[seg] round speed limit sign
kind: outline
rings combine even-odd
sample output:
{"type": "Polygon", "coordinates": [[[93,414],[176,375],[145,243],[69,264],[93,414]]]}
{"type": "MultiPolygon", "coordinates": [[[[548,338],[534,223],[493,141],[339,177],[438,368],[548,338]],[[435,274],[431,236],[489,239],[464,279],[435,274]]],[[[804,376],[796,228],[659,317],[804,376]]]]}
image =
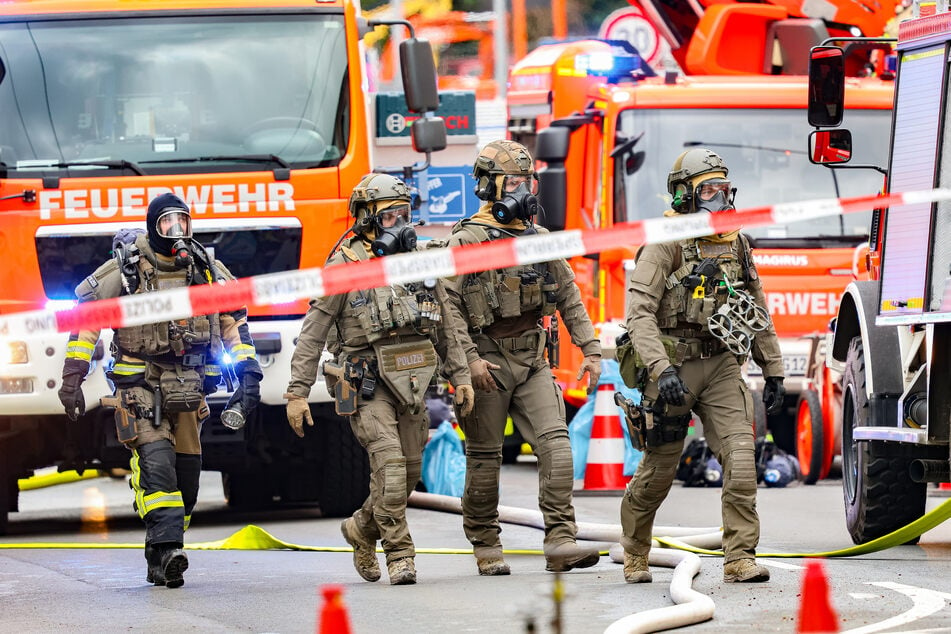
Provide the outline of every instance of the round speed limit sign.
{"type": "Polygon", "coordinates": [[[608,16],[603,23],[598,36],[604,39],[624,40],[632,44],[648,64],[653,64],[659,59],[661,38],[659,34],[642,12],[635,8],[627,8],[617,10],[608,16]]]}

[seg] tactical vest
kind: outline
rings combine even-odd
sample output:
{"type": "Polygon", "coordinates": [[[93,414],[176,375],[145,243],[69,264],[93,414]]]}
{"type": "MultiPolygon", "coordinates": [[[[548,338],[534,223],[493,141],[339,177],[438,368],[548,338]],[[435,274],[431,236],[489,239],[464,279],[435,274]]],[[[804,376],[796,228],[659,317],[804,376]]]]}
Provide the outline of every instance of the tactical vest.
{"type": "Polygon", "coordinates": [[[745,263],[749,254],[737,252],[745,247],[741,238],[726,244],[691,239],[680,242],[681,266],[673,271],[666,281],[666,289],[659,304],[657,322],[661,331],[683,336],[678,330],[695,329],[704,336],[709,336],[708,321],[729,300],[732,290],[744,290],[750,273],[745,263]],[[695,267],[706,258],[718,258],[719,272],[714,280],[707,280],[705,286],[708,290],[701,292],[695,289],[689,289],[682,283],[683,279],[693,272],[695,267]]]}
{"type": "MultiPolygon", "coordinates": [[[[203,355],[200,363],[188,363],[194,366],[204,366],[206,357],[209,363],[218,358],[223,350],[218,313],[211,315],[202,315],[174,321],[121,327],[116,330],[114,342],[120,351],[147,360],[174,362],[186,355],[203,355]]],[[[139,236],[136,241],[140,256],[136,265],[139,275],[139,281],[135,294],[186,287],[191,283],[209,282],[205,280],[198,281],[196,272],[178,268],[157,258],[145,236],[139,236]]]]}
{"type": "MultiPolygon", "coordinates": [[[[541,316],[554,315],[557,305],[556,295],[559,285],[546,262],[499,269],[494,269],[466,276],[461,290],[470,329],[476,330],[485,328],[493,324],[496,320],[515,317],[535,311],[541,316]]],[[[466,230],[481,243],[506,237],[502,232],[490,231],[483,225],[463,221],[457,231],[466,230]]]]}
{"type": "MultiPolygon", "coordinates": [[[[354,292],[344,306],[338,324],[341,345],[354,349],[368,346],[382,339],[391,339],[395,337],[424,338],[435,340],[437,324],[442,320],[441,306],[433,288],[423,283],[387,286],[354,292]]],[[[349,245],[341,248],[345,261],[369,260],[369,254],[360,240],[352,240],[349,245]]]]}

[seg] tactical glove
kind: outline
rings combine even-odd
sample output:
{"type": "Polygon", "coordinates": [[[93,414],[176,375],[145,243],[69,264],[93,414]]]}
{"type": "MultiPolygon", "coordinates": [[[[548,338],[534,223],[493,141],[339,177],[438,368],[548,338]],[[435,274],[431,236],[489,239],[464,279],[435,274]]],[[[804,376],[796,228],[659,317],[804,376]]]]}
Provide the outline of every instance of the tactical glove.
{"type": "Polygon", "coordinates": [[[467,384],[455,386],[454,402],[462,417],[468,416],[471,412],[474,406],[475,395],[473,387],[467,384]]]}
{"type": "Polygon", "coordinates": [[[203,378],[203,393],[207,395],[215,394],[218,390],[221,382],[221,374],[211,374],[207,373],[207,366],[206,368],[206,373],[203,378]]]}
{"type": "Polygon", "coordinates": [[[766,377],[763,393],[763,401],[766,407],[767,414],[776,414],[782,409],[785,393],[785,389],[783,383],[785,377],[766,377]]]}
{"type": "Polygon", "coordinates": [[[89,368],[89,362],[77,359],[67,358],[64,365],[62,385],[58,393],[59,398],[69,419],[75,421],[85,413],[85,405],[84,396],[81,387],[89,368]]]}
{"type": "Polygon", "coordinates": [[[238,364],[235,369],[239,379],[240,387],[235,393],[235,397],[241,394],[240,400],[246,417],[253,411],[260,402],[260,381],[263,377],[263,373],[256,359],[246,359],[238,364]]]}
{"type": "Polygon", "coordinates": [[[309,427],[314,425],[307,399],[303,397],[286,392],[283,396],[289,400],[286,407],[288,421],[291,427],[298,436],[304,438],[304,429],[303,427],[305,419],[309,427]]]}
{"type": "Polygon", "coordinates": [[[688,390],[683,382],[674,366],[668,366],[661,374],[658,380],[658,388],[660,395],[668,404],[676,406],[683,406],[685,403],[685,394],[688,390]]]}
{"type": "Polygon", "coordinates": [[[470,363],[469,368],[474,388],[486,392],[491,392],[499,389],[489,370],[497,370],[501,367],[497,365],[480,358],[470,363]]]}
{"type": "Polygon", "coordinates": [[[588,381],[587,392],[590,396],[596,390],[601,372],[601,359],[600,355],[585,356],[579,370],[577,378],[580,382],[586,372],[588,375],[588,381]]]}

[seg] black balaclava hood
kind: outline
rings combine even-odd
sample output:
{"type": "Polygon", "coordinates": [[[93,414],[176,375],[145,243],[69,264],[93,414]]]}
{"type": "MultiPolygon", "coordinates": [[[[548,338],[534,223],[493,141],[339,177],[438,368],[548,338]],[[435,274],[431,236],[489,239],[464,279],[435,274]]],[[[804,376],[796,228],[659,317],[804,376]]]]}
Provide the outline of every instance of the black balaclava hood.
{"type": "Polygon", "coordinates": [[[146,218],[148,241],[153,250],[168,257],[174,255],[173,246],[176,240],[160,236],[158,232],[157,223],[159,217],[163,211],[169,208],[181,209],[190,214],[189,206],[179,197],[172,193],[164,193],[153,199],[149,205],[146,218]]]}

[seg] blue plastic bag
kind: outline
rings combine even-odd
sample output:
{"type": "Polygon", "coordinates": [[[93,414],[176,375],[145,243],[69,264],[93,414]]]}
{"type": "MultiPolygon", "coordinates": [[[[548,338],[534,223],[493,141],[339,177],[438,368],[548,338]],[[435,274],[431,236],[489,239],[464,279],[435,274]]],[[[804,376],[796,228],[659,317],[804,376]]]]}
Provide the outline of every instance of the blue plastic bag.
{"type": "MultiPolygon", "coordinates": [[[[575,480],[584,480],[588,450],[594,417],[595,393],[590,396],[587,401],[577,412],[569,424],[569,437],[571,446],[575,480]]],[[[638,390],[627,387],[620,376],[618,362],[612,359],[601,361],[601,374],[598,385],[607,384],[613,385],[614,389],[636,403],[640,403],[640,394],[638,390]]],[[[625,446],[623,475],[633,477],[643,453],[633,448],[624,419],[623,409],[617,407],[619,420],[626,441],[625,446]]]]}
{"type": "Polygon", "coordinates": [[[450,422],[444,420],[438,427],[424,448],[422,462],[422,480],[428,492],[437,494],[461,497],[464,489],[465,479],[466,460],[461,440],[450,422]]]}

